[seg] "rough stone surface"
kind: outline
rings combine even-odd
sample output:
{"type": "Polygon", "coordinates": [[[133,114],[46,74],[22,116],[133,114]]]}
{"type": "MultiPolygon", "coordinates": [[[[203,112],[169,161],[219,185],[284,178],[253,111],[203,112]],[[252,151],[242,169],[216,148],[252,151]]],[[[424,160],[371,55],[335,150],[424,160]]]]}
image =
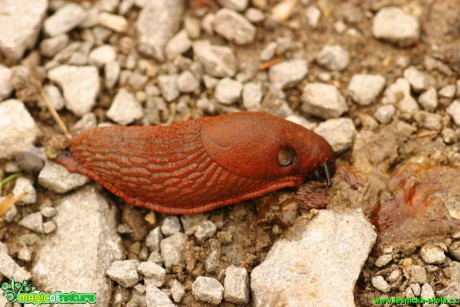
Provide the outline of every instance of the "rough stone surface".
{"type": "Polygon", "coordinates": [[[248,0],[218,0],[218,3],[224,7],[237,11],[244,11],[248,6],[248,0]]]}
{"type": "Polygon", "coordinates": [[[21,177],[16,180],[14,188],[12,193],[16,197],[17,197],[23,193],[28,193],[23,197],[21,198],[20,203],[28,204],[32,204],[36,202],[37,198],[37,194],[32,182],[29,178],[21,177]]]}
{"type": "Polygon", "coordinates": [[[353,140],[357,132],[352,120],[349,118],[340,118],[336,119],[330,119],[326,121],[319,124],[313,131],[324,137],[331,145],[335,151],[345,148],[352,145],[353,140]]]}
{"type": "Polygon", "coordinates": [[[424,109],[431,112],[435,110],[436,109],[438,105],[438,101],[437,92],[435,88],[434,87],[430,87],[418,97],[418,102],[422,107],[424,109]]]}
{"type": "Polygon", "coordinates": [[[335,86],[321,83],[310,83],[305,86],[302,97],[303,102],[302,106],[302,110],[307,113],[326,119],[331,118],[336,118],[349,110],[344,98],[335,86]]]}
{"type": "Polygon", "coordinates": [[[129,28],[128,21],[122,16],[111,14],[106,12],[102,12],[97,16],[97,20],[98,24],[104,27],[119,33],[124,33],[128,31],[128,26],[129,28]]]}
{"type": "Polygon", "coordinates": [[[114,47],[110,45],[102,45],[92,50],[89,55],[89,63],[98,67],[101,67],[107,64],[116,60],[117,53],[114,47]]]}
{"type": "Polygon", "coordinates": [[[229,302],[237,304],[249,304],[249,282],[248,273],[245,268],[239,268],[232,265],[226,269],[225,273],[224,288],[224,299],[229,302]]]}
{"type": "Polygon", "coordinates": [[[232,41],[239,45],[243,45],[251,43],[255,40],[256,28],[242,15],[236,12],[226,8],[222,8],[216,13],[213,24],[214,30],[220,35],[230,41],[232,41]]]}
{"type": "Polygon", "coordinates": [[[126,288],[130,288],[134,286],[138,283],[139,279],[139,274],[138,276],[137,268],[139,264],[138,260],[133,259],[131,260],[125,260],[117,261],[113,262],[109,268],[106,273],[111,279],[115,281],[122,286],[126,288]]]}
{"type": "Polygon", "coordinates": [[[244,85],[242,94],[243,104],[247,111],[260,111],[261,107],[261,103],[263,96],[263,92],[261,83],[251,82],[249,82],[244,85]]]}
{"type": "Polygon", "coordinates": [[[2,65],[0,65],[0,101],[1,101],[9,97],[13,89],[12,88],[10,80],[12,74],[11,69],[8,68],[2,65]]]}
{"type": "Polygon", "coordinates": [[[390,286],[385,280],[382,276],[375,276],[377,277],[373,277],[371,281],[373,286],[380,291],[384,293],[388,293],[390,290],[390,286]]]}
{"type": "Polygon", "coordinates": [[[161,307],[173,307],[176,306],[172,303],[167,294],[156,287],[154,282],[153,282],[148,279],[147,278],[145,282],[146,286],[146,301],[147,307],[152,307],[156,306],[161,307]]]}
{"type": "Polygon", "coordinates": [[[403,47],[409,46],[414,44],[420,39],[420,25],[417,18],[408,14],[398,7],[384,7],[375,16],[373,20],[372,31],[374,37],[403,47]]]}
{"type": "Polygon", "coordinates": [[[40,44],[40,50],[41,54],[47,57],[52,57],[67,46],[69,42],[69,36],[66,34],[60,34],[62,35],[57,35],[57,36],[42,40],[40,44]]]}
{"type": "Polygon", "coordinates": [[[308,72],[307,61],[305,60],[292,60],[277,64],[271,67],[269,71],[269,76],[270,82],[275,88],[282,89],[286,88],[291,87],[297,84],[304,79],[308,72]]]}
{"type": "Polygon", "coordinates": [[[185,0],[157,0],[155,1],[148,1],[144,8],[142,10],[137,21],[136,26],[139,36],[139,50],[143,53],[154,58],[159,61],[164,61],[165,59],[164,48],[170,39],[175,35],[179,28],[183,18],[182,18],[185,8],[185,0]]]}
{"type": "Polygon", "coordinates": [[[380,268],[383,267],[392,261],[392,258],[393,260],[392,254],[386,254],[379,256],[376,260],[375,265],[380,268]]]}
{"type": "Polygon", "coordinates": [[[216,46],[212,45],[207,41],[198,41],[193,44],[194,59],[202,64],[206,73],[214,77],[220,78],[227,77],[231,77],[235,75],[237,70],[236,58],[231,48],[223,46],[216,46]]]}
{"type": "Polygon", "coordinates": [[[7,253],[7,252],[2,250],[1,252],[0,250],[0,274],[10,279],[14,277],[15,281],[21,282],[24,280],[29,280],[31,277],[30,273],[16,263],[7,253]]]}
{"type": "Polygon", "coordinates": [[[46,19],[44,23],[44,30],[47,35],[53,37],[68,32],[82,23],[86,16],[86,11],[79,5],[75,3],[68,3],[55,12],[54,14],[46,19]]]}
{"type": "Polygon", "coordinates": [[[165,53],[167,58],[171,60],[172,59],[181,54],[182,54],[187,51],[192,47],[192,43],[188,36],[187,31],[183,30],[181,30],[174,36],[169,40],[165,48],[165,53]]]}
{"type": "MultiPolygon", "coordinates": [[[[451,116],[454,122],[457,126],[460,126],[460,100],[455,100],[454,102],[450,104],[450,106],[446,109],[447,113],[451,116]]],[[[1,111],[0,113],[1,115],[1,111]]]]}
{"type": "Polygon", "coordinates": [[[160,244],[161,253],[166,269],[170,269],[171,267],[180,263],[183,259],[182,252],[182,245],[187,241],[187,236],[183,233],[177,233],[162,240],[160,244]]]}
{"type": "Polygon", "coordinates": [[[372,226],[366,219],[361,210],[350,212],[336,212],[325,210],[319,212],[317,216],[310,221],[300,220],[286,232],[286,236],[275,243],[271,249],[264,262],[254,269],[251,274],[251,285],[254,306],[266,306],[276,304],[291,306],[354,306],[353,290],[362,268],[376,239],[376,234],[372,226]]]}
{"type": "Polygon", "coordinates": [[[197,241],[203,242],[208,239],[215,235],[217,228],[215,224],[211,221],[208,220],[201,223],[197,228],[196,232],[195,233],[195,237],[199,240],[197,241]]]}
{"type": "Polygon", "coordinates": [[[161,227],[161,232],[162,230],[163,235],[167,237],[175,234],[180,232],[181,230],[181,225],[178,217],[176,216],[170,216],[166,218],[165,218],[161,227]]]}
{"type": "Polygon", "coordinates": [[[138,272],[144,276],[146,278],[150,279],[150,280],[156,287],[160,287],[164,284],[166,275],[166,272],[164,268],[153,262],[148,261],[146,262],[141,262],[138,266],[138,272]]]}
{"type": "Polygon", "coordinates": [[[176,280],[175,279],[171,288],[171,295],[173,299],[176,303],[179,303],[182,299],[185,294],[185,289],[181,283],[178,281],[176,280]]]}
{"type": "Polygon", "coordinates": [[[35,212],[27,215],[17,223],[21,226],[31,230],[37,233],[42,233],[44,232],[43,227],[43,217],[39,212],[35,212]]]}
{"type": "Polygon", "coordinates": [[[326,45],[320,52],[317,56],[316,60],[318,64],[329,70],[334,71],[341,71],[345,69],[348,65],[350,61],[350,56],[348,51],[342,47],[338,45],[326,45]]]}
{"type": "Polygon", "coordinates": [[[429,264],[443,264],[446,259],[446,257],[443,249],[433,244],[427,244],[422,247],[420,251],[420,255],[425,262],[429,264]]]}
{"type": "Polygon", "coordinates": [[[376,98],[382,91],[384,87],[385,83],[385,79],[382,75],[356,74],[352,78],[348,87],[348,91],[349,91],[354,102],[358,103],[359,105],[366,106],[370,105],[375,102],[376,98]]]}
{"type": "Polygon", "coordinates": [[[66,108],[78,116],[82,116],[90,111],[96,103],[96,97],[99,91],[99,74],[97,68],[93,66],[85,66],[79,67],[75,66],[63,65],[53,69],[48,72],[48,78],[58,84],[63,90],[66,108]]]}
{"type": "Polygon", "coordinates": [[[0,103],[0,149],[0,159],[8,159],[12,158],[17,154],[21,152],[26,151],[33,145],[33,143],[39,134],[39,130],[34,121],[22,102],[18,100],[12,99],[0,103]]]}
{"type": "Polygon", "coordinates": [[[382,98],[382,103],[387,104],[393,104],[403,113],[402,116],[411,117],[419,109],[417,104],[415,100],[411,95],[411,91],[410,84],[407,80],[402,78],[398,78],[395,83],[391,85],[385,90],[383,100],[382,98]]]}
{"type": "Polygon", "coordinates": [[[33,276],[39,280],[42,286],[53,291],[72,292],[95,292],[99,306],[108,306],[111,294],[112,282],[105,276],[105,272],[113,261],[121,258],[123,254],[120,239],[116,232],[116,219],[115,208],[108,205],[107,201],[95,191],[94,187],[89,187],[65,197],[56,206],[58,213],[53,220],[57,226],[55,233],[48,235],[48,239],[43,241],[37,246],[35,258],[32,269],[33,276]]]}
{"type": "Polygon", "coordinates": [[[65,193],[71,190],[84,185],[89,182],[89,178],[83,175],[75,173],[71,173],[64,167],[56,163],[47,160],[44,167],[41,171],[38,178],[38,183],[43,186],[55,192],[60,193],[65,193]]]}
{"type": "Polygon", "coordinates": [[[192,292],[194,296],[197,300],[205,302],[216,305],[220,304],[222,300],[224,288],[219,281],[213,278],[209,277],[204,277],[200,276],[192,283],[192,292]]]}
{"type": "Polygon", "coordinates": [[[177,86],[180,92],[187,93],[191,93],[196,91],[200,89],[200,84],[199,80],[195,77],[193,73],[187,70],[183,72],[178,76],[177,81],[177,86]]]}
{"type": "Polygon", "coordinates": [[[214,94],[215,99],[219,102],[223,104],[232,104],[238,101],[240,98],[243,87],[243,85],[239,82],[229,78],[224,78],[217,83],[214,94]]]}
{"type": "Polygon", "coordinates": [[[61,110],[64,106],[64,100],[60,91],[59,88],[53,85],[45,85],[43,89],[45,94],[53,106],[56,110],[61,110]]]}
{"type": "Polygon", "coordinates": [[[127,125],[138,119],[143,118],[143,113],[141,105],[135,99],[133,95],[123,88],[118,91],[118,92],[113,101],[111,106],[107,112],[107,116],[112,120],[121,125],[127,125]]]}
{"type": "Polygon", "coordinates": [[[159,251],[160,249],[160,243],[163,238],[163,236],[160,227],[155,227],[157,228],[152,229],[145,239],[145,243],[147,247],[148,247],[150,251],[159,251]]]}
{"type": "Polygon", "coordinates": [[[168,102],[170,102],[174,100],[179,97],[180,93],[178,88],[177,85],[177,80],[178,76],[174,74],[172,75],[161,75],[158,77],[158,81],[161,92],[164,99],[168,102]]]}
{"type": "Polygon", "coordinates": [[[433,81],[432,81],[430,76],[427,74],[419,70],[415,67],[412,66],[404,70],[404,77],[410,84],[412,88],[415,92],[422,92],[426,90],[432,85],[433,81]]]}
{"type": "Polygon", "coordinates": [[[48,0],[37,0],[33,2],[33,5],[30,5],[30,0],[2,0],[0,7],[0,23],[3,27],[0,27],[0,52],[2,53],[8,58],[14,61],[21,59],[26,49],[34,46],[40,31],[42,21],[47,11],[48,5],[48,0]]]}

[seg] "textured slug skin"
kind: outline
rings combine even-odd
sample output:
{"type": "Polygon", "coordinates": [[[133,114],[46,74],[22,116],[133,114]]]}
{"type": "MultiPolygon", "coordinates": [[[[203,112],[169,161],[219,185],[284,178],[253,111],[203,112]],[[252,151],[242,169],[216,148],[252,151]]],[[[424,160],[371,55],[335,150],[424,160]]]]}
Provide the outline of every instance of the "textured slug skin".
{"type": "Polygon", "coordinates": [[[194,214],[257,197],[282,188],[299,186],[308,174],[326,161],[333,159],[332,147],[320,136],[296,124],[268,114],[253,112],[239,112],[225,115],[181,122],[167,126],[154,126],[128,127],[118,126],[89,129],[72,138],[68,145],[71,155],[60,154],[55,161],[65,166],[69,171],[83,174],[101,184],[113,193],[123,198],[130,204],[169,214],[194,214]],[[291,147],[296,153],[291,165],[281,167],[278,161],[278,154],[281,148],[291,147]]]}

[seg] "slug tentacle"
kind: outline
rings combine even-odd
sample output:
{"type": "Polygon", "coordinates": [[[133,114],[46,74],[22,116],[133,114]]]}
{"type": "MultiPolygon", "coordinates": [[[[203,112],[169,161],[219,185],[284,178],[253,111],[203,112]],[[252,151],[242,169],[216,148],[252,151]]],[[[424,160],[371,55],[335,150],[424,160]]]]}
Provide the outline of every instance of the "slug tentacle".
{"type": "Polygon", "coordinates": [[[169,126],[135,127],[106,127],[87,130],[72,139],[68,146],[72,156],[59,155],[55,161],[67,167],[70,171],[84,174],[102,185],[131,204],[170,214],[195,214],[263,195],[282,188],[299,186],[308,174],[331,159],[333,154],[330,146],[324,139],[310,131],[297,125],[267,114],[251,112],[242,112],[228,115],[178,123],[169,126]]]}

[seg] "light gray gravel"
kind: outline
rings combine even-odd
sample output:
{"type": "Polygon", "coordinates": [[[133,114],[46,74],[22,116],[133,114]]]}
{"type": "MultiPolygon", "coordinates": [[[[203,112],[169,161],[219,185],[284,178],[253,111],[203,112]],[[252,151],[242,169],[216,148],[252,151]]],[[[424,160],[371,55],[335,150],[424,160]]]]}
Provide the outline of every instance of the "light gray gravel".
{"type": "Polygon", "coordinates": [[[366,106],[370,105],[375,102],[378,96],[382,91],[385,85],[386,81],[384,77],[380,75],[362,74],[355,74],[352,78],[348,86],[348,91],[349,91],[354,102],[358,103],[359,105],[366,106]]]}
{"type": "Polygon", "coordinates": [[[460,100],[454,100],[456,101],[452,102],[446,110],[447,112],[452,118],[454,122],[457,126],[460,126],[460,100]]]}
{"type": "Polygon", "coordinates": [[[203,242],[215,235],[217,228],[215,224],[213,222],[208,220],[209,221],[203,221],[203,222],[199,224],[195,233],[195,236],[199,242],[203,242]]]}
{"type": "Polygon", "coordinates": [[[235,75],[237,70],[237,64],[235,56],[233,51],[231,48],[224,46],[218,46],[212,45],[207,41],[198,41],[193,44],[194,58],[197,61],[203,64],[204,69],[206,73],[214,77],[220,78],[227,77],[231,77],[235,75]]]}
{"type": "Polygon", "coordinates": [[[17,197],[23,193],[27,193],[26,194],[25,196],[21,198],[20,203],[27,204],[32,204],[36,202],[37,198],[37,194],[32,182],[29,178],[23,177],[21,177],[16,180],[14,188],[12,192],[15,197],[17,197]]]}
{"type": "Polygon", "coordinates": [[[41,171],[38,178],[38,182],[40,185],[58,193],[65,193],[71,190],[84,185],[89,182],[89,178],[83,175],[75,173],[71,173],[64,167],[58,164],[51,161],[46,161],[44,168],[41,171]]]}
{"type": "Polygon", "coordinates": [[[224,78],[219,81],[216,86],[214,94],[215,99],[219,102],[223,104],[229,105],[235,103],[240,99],[243,86],[240,82],[234,80],[229,78],[224,78]]]}
{"type": "Polygon", "coordinates": [[[373,17],[372,32],[375,38],[387,41],[398,46],[405,47],[415,44],[420,38],[420,25],[416,17],[410,15],[398,7],[384,7],[373,17]]]}
{"type": "Polygon", "coordinates": [[[248,6],[248,0],[217,0],[218,3],[224,7],[237,11],[244,11],[248,6]]]}
{"type": "Polygon", "coordinates": [[[421,71],[415,67],[411,66],[404,70],[404,78],[410,83],[411,87],[414,91],[418,93],[422,92],[426,90],[430,87],[434,85],[434,81],[432,77],[426,73],[421,71]]]}
{"type": "Polygon", "coordinates": [[[352,120],[349,118],[339,118],[335,119],[330,119],[319,124],[313,131],[324,137],[331,145],[335,151],[343,149],[352,145],[355,136],[357,132],[352,120]]]}
{"type": "Polygon", "coordinates": [[[437,92],[435,88],[434,87],[430,87],[419,96],[418,101],[418,102],[422,107],[424,109],[431,112],[435,110],[436,109],[438,105],[438,101],[437,92]]]}
{"type": "Polygon", "coordinates": [[[200,276],[192,283],[192,292],[195,298],[200,301],[205,302],[216,305],[220,304],[223,296],[224,288],[219,281],[210,277],[206,277],[200,276]]]}
{"type": "Polygon", "coordinates": [[[30,280],[31,276],[30,273],[20,266],[4,251],[0,251],[0,274],[8,278],[9,279],[14,278],[16,282],[21,282],[24,280],[30,280]]]}
{"type": "Polygon", "coordinates": [[[12,86],[10,80],[12,73],[11,69],[3,65],[0,65],[0,101],[1,101],[9,97],[12,91],[12,86]]]}
{"type": "Polygon", "coordinates": [[[348,65],[350,61],[350,56],[348,51],[339,45],[325,45],[319,53],[316,58],[318,64],[327,69],[333,71],[343,71],[348,65]]]}
{"type": "Polygon", "coordinates": [[[332,118],[337,118],[349,110],[344,98],[335,86],[322,83],[309,83],[304,87],[302,98],[303,103],[301,109],[305,112],[325,119],[332,118]]]}
{"type": "Polygon", "coordinates": [[[166,275],[166,272],[164,268],[153,262],[148,261],[146,262],[141,262],[138,266],[137,268],[138,272],[146,278],[150,279],[150,283],[151,281],[156,287],[160,287],[164,284],[166,275]]]}
{"type": "Polygon", "coordinates": [[[122,260],[113,262],[110,266],[106,273],[108,277],[109,277],[116,282],[122,286],[126,288],[130,288],[134,286],[138,283],[139,279],[139,274],[138,276],[137,268],[139,264],[138,260],[132,259],[134,260],[122,260]]]}
{"type": "Polygon", "coordinates": [[[176,280],[175,279],[171,288],[171,295],[173,299],[176,303],[179,303],[182,299],[185,294],[185,289],[181,283],[178,281],[176,280]]]}
{"type": "Polygon", "coordinates": [[[68,32],[82,23],[86,16],[85,10],[79,5],[75,3],[68,3],[55,12],[55,13],[46,19],[44,23],[44,30],[47,35],[53,37],[58,35],[63,34],[68,32]]]}
{"type": "Polygon", "coordinates": [[[172,303],[167,294],[162,291],[155,286],[155,282],[153,282],[148,279],[147,278],[145,282],[146,286],[146,303],[147,307],[154,307],[158,306],[165,307],[173,307],[176,306],[172,303]]]}
{"type": "Polygon", "coordinates": [[[182,228],[178,217],[176,216],[169,216],[165,218],[161,227],[161,230],[164,236],[167,237],[175,234],[181,232],[182,228]]]}
{"type": "Polygon", "coordinates": [[[187,32],[185,30],[181,30],[175,35],[170,39],[166,45],[165,50],[166,57],[170,60],[174,59],[177,56],[182,54],[186,52],[192,47],[192,43],[188,36],[187,32]]]}
{"type": "Polygon", "coordinates": [[[163,238],[162,231],[161,233],[161,229],[158,225],[158,227],[156,227],[150,231],[145,240],[145,243],[147,247],[148,247],[150,251],[159,251],[160,249],[160,243],[163,238]]]}
{"type": "Polygon", "coordinates": [[[33,231],[37,233],[42,233],[44,232],[43,227],[43,216],[38,212],[34,212],[36,213],[31,213],[27,215],[19,221],[19,225],[33,231]]]}
{"type": "Polygon", "coordinates": [[[252,43],[255,39],[256,29],[244,16],[232,10],[225,8],[221,8],[215,15],[213,23],[214,31],[226,39],[234,42],[239,45],[243,45],[252,43]]]}
{"type": "Polygon", "coordinates": [[[178,264],[182,261],[183,257],[182,252],[182,245],[186,242],[187,238],[186,234],[180,233],[175,234],[162,240],[160,244],[161,256],[163,259],[166,269],[169,270],[173,266],[178,264]]]}
{"type": "Polygon", "coordinates": [[[114,98],[112,103],[107,113],[107,117],[117,123],[121,125],[127,125],[131,123],[136,120],[143,118],[143,112],[141,104],[137,102],[133,95],[125,89],[121,88],[118,92],[114,98]]]}
{"type": "Polygon", "coordinates": [[[382,276],[375,276],[377,277],[373,277],[371,281],[373,286],[378,290],[384,293],[388,293],[390,290],[390,286],[385,280],[382,276]]]}
{"type": "Polygon", "coordinates": [[[224,299],[229,302],[237,304],[249,304],[249,279],[247,270],[244,268],[239,268],[232,265],[225,270],[224,291],[224,299]]]}
{"type": "Polygon", "coordinates": [[[420,255],[424,261],[428,264],[442,264],[446,260],[446,256],[444,250],[438,246],[433,244],[426,244],[421,248],[420,253],[420,255]]]}
{"type": "Polygon", "coordinates": [[[193,73],[188,70],[183,72],[178,76],[177,81],[177,86],[180,92],[185,93],[192,93],[198,91],[200,87],[200,83],[193,73]]]}
{"type": "Polygon", "coordinates": [[[123,16],[112,14],[105,12],[103,12],[97,15],[97,23],[102,26],[106,28],[119,33],[123,33],[127,32],[128,28],[128,21],[123,16]]]}
{"type": "Polygon", "coordinates": [[[100,68],[107,64],[116,60],[117,54],[116,50],[113,46],[109,45],[102,45],[92,50],[89,55],[89,64],[94,65],[100,68]]]}
{"type": "Polygon", "coordinates": [[[160,75],[158,78],[158,84],[160,88],[163,98],[168,102],[170,102],[174,100],[179,97],[180,93],[178,88],[177,85],[177,81],[178,75],[174,74],[172,75],[160,75]]]}
{"type": "Polygon", "coordinates": [[[279,89],[283,89],[294,86],[304,79],[308,72],[307,61],[305,60],[291,60],[274,65],[270,68],[269,73],[269,78],[270,82],[275,88],[279,89]]]}

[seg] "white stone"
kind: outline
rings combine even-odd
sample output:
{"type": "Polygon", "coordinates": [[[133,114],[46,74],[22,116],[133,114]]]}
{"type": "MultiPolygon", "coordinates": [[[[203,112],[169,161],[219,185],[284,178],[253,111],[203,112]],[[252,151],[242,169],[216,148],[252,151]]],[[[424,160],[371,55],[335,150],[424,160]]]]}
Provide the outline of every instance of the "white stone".
{"type": "Polygon", "coordinates": [[[348,90],[351,95],[353,100],[360,105],[365,106],[371,105],[382,91],[385,85],[385,79],[382,75],[356,74],[352,78],[348,86],[348,90]]]}
{"type": "Polygon", "coordinates": [[[337,118],[349,110],[344,98],[335,86],[322,83],[309,83],[304,87],[302,98],[303,103],[302,106],[302,110],[307,113],[323,118],[337,118]]]}
{"type": "Polygon", "coordinates": [[[417,18],[408,14],[398,7],[384,7],[375,16],[373,20],[372,31],[374,37],[403,47],[410,46],[416,43],[420,37],[420,25],[417,18]]]}
{"type": "Polygon", "coordinates": [[[337,151],[351,146],[354,138],[357,132],[352,120],[348,118],[339,118],[335,119],[330,119],[326,121],[319,124],[313,131],[324,137],[329,143],[333,147],[334,151],[337,151]]]}
{"type": "Polygon", "coordinates": [[[177,85],[180,92],[187,93],[192,93],[198,90],[200,86],[200,83],[198,79],[188,70],[183,72],[178,76],[177,81],[177,85]]]}
{"type": "Polygon", "coordinates": [[[143,117],[143,113],[142,106],[136,100],[132,94],[125,89],[121,88],[116,95],[112,102],[111,106],[107,112],[107,117],[121,125],[127,125],[138,119],[140,119],[143,117]]]}
{"type": "Polygon", "coordinates": [[[224,289],[224,299],[229,302],[237,304],[249,304],[249,282],[248,273],[245,268],[239,268],[232,265],[227,268],[225,272],[224,289]]]}
{"type": "Polygon", "coordinates": [[[56,163],[50,161],[46,161],[45,165],[41,171],[38,178],[38,183],[43,186],[55,192],[60,193],[65,193],[75,188],[82,186],[88,182],[89,182],[89,178],[83,175],[74,173],[70,173],[66,168],[56,163]]]}
{"type": "Polygon", "coordinates": [[[373,277],[371,281],[373,286],[378,290],[384,293],[388,293],[390,290],[391,289],[390,286],[385,280],[382,276],[375,276],[377,277],[373,277]]]}
{"type": "Polygon", "coordinates": [[[13,89],[11,83],[11,79],[12,73],[11,69],[7,68],[6,66],[0,65],[0,101],[4,100],[10,96],[13,89]]]}
{"type": "Polygon", "coordinates": [[[163,98],[168,102],[170,102],[174,100],[179,97],[180,93],[178,88],[177,85],[177,80],[178,76],[174,74],[175,75],[160,75],[158,78],[158,82],[163,98]]]}
{"type": "Polygon", "coordinates": [[[184,53],[189,50],[192,46],[192,43],[188,36],[187,32],[185,30],[181,30],[174,36],[170,39],[166,45],[165,50],[166,57],[171,60],[172,59],[173,59],[177,56],[184,53]]]}
{"type": "Polygon", "coordinates": [[[460,126],[460,100],[455,100],[455,101],[451,103],[449,107],[446,109],[447,113],[451,116],[454,122],[457,126],[460,126]]]}
{"type": "Polygon", "coordinates": [[[348,51],[339,45],[325,45],[319,53],[316,58],[318,64],[329,70],[334,71],[341,71],[345,69],[348,65],[350,61],[350,56],[348,51]]]}
{"type": "Polygon", "coordinates": [[[256,29],[244,16],[236,12],[226,8],[223,8],[218,11],[215,16],[213,23],[214,31],[223,37],[230,41],[234,42],[238,45],[243,45],[252,43],[255,39],[256,29]]]}
{"type": "Polygon", "coordinates": [[[307,61],[305,60],[291,60],[274,65],[270,68],[269,72],[269,76],[270,82],[275,88],[279,89],[283,89],[294,86],[304,79],[308,72],[307,61]]]}
{"type": "Polygon", "coordinates": [[[48,73],[48,78],[58,84],[63,89],[66,108],[78,116],[82,116],[90,111],[96,103],[96,97],[99,91],[99,73],[96,67],[92,66],[81,66],[81,67],[65,65],[62,65],[52,69],[48,73]]]}
{"type": "Polygon", "coordinates": [[[305,12],[308,22],[309,26],[313,28],[316,28],[318,24],[319,20],[321,16],[321,12],[318,8],[318,7],[314,5],[310,5],[306,10],[306,12],[305,12]]]}
{"type": "Polygon", "coordinates": [[[29,150],[32,146],[35,140],[40,133],[37,126],[22,102],[14,99],[10,99],[2,102],[0,102],[0,149],[0,159],[10,159],[20,152],[29,150]]]}
{"type": "Polygon", "coordinates": [[[89,63],[98,67],[101,67],[107,64],[116,60],[117,53],[116,52],[115,48],[110,45],[103,45],[101,46],[96,48],[91,51],[89,55],[89,63]]]}
{"type": "Polygon", "coordinates": [[[243,87],[243,85],[239,82],[229,78],[224,78],[218,82],[215,89],[214,96],[218,102],[225,104],[232,104],[238,101],[240,98],[243,87]]]}
{"type": "Polygon", "coordinates": [[[128,22],[125,17],[119,15],[111,14],[106,12],[102,12],[97,16],[97,20],[98,24],[106,28],[114,31],[119,33],[123,33],[127,32],[128,28],[128,22]]]}
{"type": "Polygon", "coordinates": [[[412,88],[415,92],[422,92],[426,90],[431,86],[433,85],[431,80],[430,79],[429,75],[419,70],[416,67],[412,66],[404,70],[404,77],[410,84],[412,88]]]}
{"type": "Polygon", "coordinates": [[[2,53],[8,58],[14,61],[21,59],[26,49],[33,47],[35,44],[40,31],[42,22],[47,12],[48,4],[48,0],[34,0],[32,6],[30,0],[1,0],[0,5],[0,23],[3,27],[0,27],[0,52],[2,53]]]}
{"type": "Polygon", "coordinates": [[[195,298],[200,301],[206,302],[215,305],[221,304],[224,288],[216,279],[209,277],[204,277],[200,276],[192,283],[192,293],[195,298]]]}
{"type": "Polygon", "coordinates": [[[224,7],[240,12],[245,10],[248,6],[248,0],[218,0],[217,2],[224,7]]]}
{"type": "Polygon", "coordinates": [[[434,87],[430,87],[418,97],[418,102],[423,108],[424,109],[428,111],[433,111],[437,108],[438,104],[438,100],[437,93],[436,89],[434,87]]]}
{"type": "Polygon", "coordinates": [[[55,12],[54,14],[46,19],[44,23],[44,30],[47,35],[52,37],[61,34],[68,32],[82,23],[86,16],[86,11],[79,5],[75,3],[68,3],[55,12]]]}
{"type": "MultiPolygon", "coordinates": [[[[61,110],[64,106],[64,100],[60,91],[59,88],[53,85],[45,85],[43,88],[45,94],[48,99],[56,110],[61,110]]],[[[39,102],[41,106],[41,104],[43,103],[39,102]]]]}
{"type": "Polygon", "coordinates": [[[393,105],[389,104],[388,105],[384,105],[379,107],[374,114],[374,117],[381,123],[385,125],[390,123],[391,122],[396,111],[395,107],[393,105]]]}
{"type": "Polygon", "coordinates": [[[207,41],[198,41],[193,44],[194,58],[197,61],[203,64],[204,69],[206,73],[214,77],[220,78],[227,77],[231,77],[235,75],[237,70],[236,58],[231,48],[224,46],[216,46],[212,45],[207,41]]]}
{"type": "Polygon", "coordinates": [[[300,219],[273,245],[266,258],[260,265],[253,269],[251,276],[251,286],[253,302],[252,306],[268,306],[275,302],[280,306],[356,306],[353,295],[355,284],[376,239],[376,234],[374,228],[366,219],[361,210],[350,212],[337,212],[326,210],[322,210],[310,221],[300,219]]]}
{"type": "Polygon", "coordinates": [[[244,84],[242,96],[244,108],[245,107],[247,111],[260,111],[261,107],[261,103],[263,96],[262,86],[261,83],[251,82],[244,84]]]}
{"type": "Polygon", "coordinates": [[[21,177],[16,180],[14,188],[12,194],[13,192],[14,197],[19,197],[22,193],[26,193],[24,197],[21,198],[20,203],[28,204],[32,204],[36,202],[37,198],[36,190],[35,189],[32,182],[29,178],[23,177],[21,177]]]}

